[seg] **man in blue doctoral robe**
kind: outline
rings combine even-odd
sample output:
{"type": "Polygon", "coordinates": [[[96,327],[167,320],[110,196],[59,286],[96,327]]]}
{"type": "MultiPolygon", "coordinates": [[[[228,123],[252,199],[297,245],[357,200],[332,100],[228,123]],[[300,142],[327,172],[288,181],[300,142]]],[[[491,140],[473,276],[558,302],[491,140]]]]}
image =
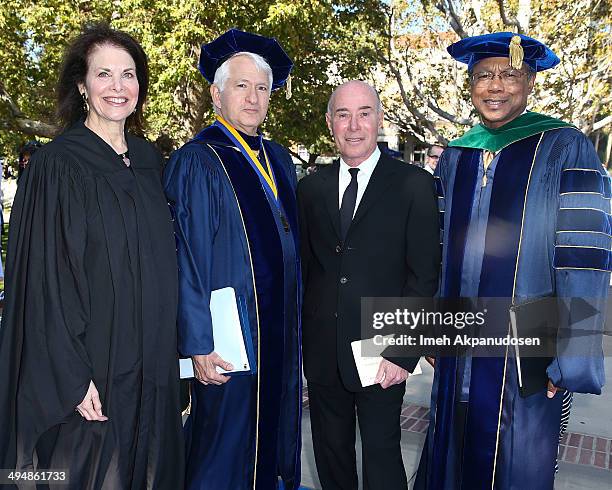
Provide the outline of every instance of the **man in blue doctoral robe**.
{"type": "Polygon", "coordinates": [[[300,476],[301,375],[299,312],[299,269],[295,196],[296,176],[292,160],[284,147],[263,138],[257,129],[266,117],[271,91],[282,86],[288,77],[293,64],[275,40],[232,29],[210,43],[202,46],[200,70],[209,83],[217,121],[173,154],[165,171],[165,189],[174,217],[179,269],[179,352],[192,358],[195,376],[191,390],[191,412],[186,424],[186,488],[218,490],[276,489],[281,478],[285,489],[298,489],[300,476]],[[253,373],[228,376],[217,373],[217,368],[232,368],[215,352],[209,303],[211,291],[226,287],[234,287],[241,321],[253,347],[253,373]]]}
{"type": "Polygon", "coordinates": [[[546,296],[558,297],[560,317],[556,356],[542,371],[542,388],[529,396],[520,394],[516,358],[511,347],[499,358],[478,357],[476,350],[467,355],[436,359],[429,431],[417,476],[416,489],[535,489],[553,489],[563,395],[565,391],[599,394],[604,382],[602,335],[606,292],[609,280],[611,237],[609,209],[610,184],[591,143],[579,130],[564,122],[526,110],[527,99],[533,87],[536,72],[555,66],[559,61],[552,51],[534,39],[509,33],[498,33],[464,39],[447,48],[454,59],[468,64],[472,101],[483,122],[452,143],[442,156],[436,172],[443,237],[443,264],[440,294],[445,297],[501,297],[515,305],[546,296]],[[590,304],[591,314],[586,316],[578,311],[581,305],[590,304]]]}

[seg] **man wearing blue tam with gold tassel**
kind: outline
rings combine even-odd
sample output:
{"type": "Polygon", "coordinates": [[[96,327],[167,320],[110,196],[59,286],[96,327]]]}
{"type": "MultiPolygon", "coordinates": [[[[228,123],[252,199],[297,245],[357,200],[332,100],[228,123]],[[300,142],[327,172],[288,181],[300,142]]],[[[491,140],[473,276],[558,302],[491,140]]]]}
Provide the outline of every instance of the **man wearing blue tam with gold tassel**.
{"type": "Polygon", "coordinates": [[[298,488],[300,477],[301,371],[299,313],[300,293],[296,203],[295,199],[296,177],[293,163],[285,147],[263,138],[259,128],[266,116],[271,92],[285,84],[293,64],[276,40],[233,29],[202,47],[199,68],[204,77],[210,82],[216,121],[173,154],[164,174],[165,190],[174,218],[179,270],[179,352],[192,358],[195,378],[191,388],[191,412],[186,424],[186,489],[217,490],[276,490],[281,480],[286,490],[298,488]],[[215,351],[210,303],[212,293],[228,286],[234,289],[247,352],[252,344],[250,369],[229,375],[217,372],[234,368],[215,351]]]}
{"type": "MultiPolygon", "coordinates": [[[[522,364],[511,346],[499,357],[480,357],[477,346],[463,355],[436,358],[429,429],[416,480],[415,489],[439,490],[466,489],[472,490],[553,489],[563,399],[566,391],[599,394],[604,383],[602,337],[605,303],[611,261],[610,184],[591,143],[578,129],[563,121],[526,110],[537,72],[557,66],[559,58],[541,42],[523,35],[496,33],[463,39],[447,48],[453,58],[468,65],[472,101],[482,122],[451,143],[440,159],[435,176],[443,229],[443,259],[440,295],[444,297],[501,298],[512,309],[540,298],[553,297],[553,311],[558,312],[558,336],[550,359],[522,364]]],[[[511,334],[510,312],[504,305],[501,331],[511,334]]]]}

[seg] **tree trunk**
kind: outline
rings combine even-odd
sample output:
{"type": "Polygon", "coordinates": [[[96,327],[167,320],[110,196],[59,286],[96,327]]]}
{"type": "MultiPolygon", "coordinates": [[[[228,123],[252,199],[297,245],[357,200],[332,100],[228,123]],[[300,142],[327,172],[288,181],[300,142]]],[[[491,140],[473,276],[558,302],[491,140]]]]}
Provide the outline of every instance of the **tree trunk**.
{"type": "Polygon", "coordinates": [[[46,123],[41,121],[29,119],[24,117],[18,117],[14,118],[8,118],[0,121],[0,129],[17,130],[29,136],[37,137],[54,138],[60,130],[60,128],[54,125],[46,123]]]}
{"type": "Polygon", "coordinates": [[[517,19],[521,27],[522,32],[528,35],[529,31],[530,20],[532,15],[531,0],[519,0],[518,5],[517,19]]]}
{"type": "Polygon", "coordinates": [[[403,157],[404,161],[408,163],[412,163],[413,161],[413,157],[415,145],[414,139],[410,136],[406,136],[405,140],[404,141],[404,146],[403,157]]]}

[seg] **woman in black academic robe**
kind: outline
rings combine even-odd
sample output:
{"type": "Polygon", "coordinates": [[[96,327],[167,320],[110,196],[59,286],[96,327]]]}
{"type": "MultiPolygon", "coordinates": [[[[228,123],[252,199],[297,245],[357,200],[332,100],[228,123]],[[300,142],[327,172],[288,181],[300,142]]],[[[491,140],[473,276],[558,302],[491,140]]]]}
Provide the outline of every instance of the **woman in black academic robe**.
{"type": "Polygon", "coordinates": [[[183,443],[179,399],[179,381],[175,323],[177,292],[175,249],[171,220],[160,182],[161,157],[150,143],[123,130],[127,127],[138,127],[147,86],[146,59],[141,47],[128,35],[99,24],[83,32],[69,48],[59,84],[60,116],[70,127],[34,155],[20,183],[11,215],[6,280],[6,302],[0,334],[0,468],[69,470],[69,489],[181,489],[183,484],[183,443]],[[79,76],[78,62],[84,65],[79,76]]]}

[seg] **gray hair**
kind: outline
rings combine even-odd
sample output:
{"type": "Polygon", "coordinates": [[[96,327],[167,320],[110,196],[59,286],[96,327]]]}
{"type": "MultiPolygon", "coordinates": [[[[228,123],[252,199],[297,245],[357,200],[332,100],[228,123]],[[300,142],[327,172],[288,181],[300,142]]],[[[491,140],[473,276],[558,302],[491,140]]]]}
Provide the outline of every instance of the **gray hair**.
{"type": "Polygon", "coordinates": [[[330,96],[327,106],[327,113],[330,117],[333,116],[333,106],[335,98],[339,89],[349,84],[356,83],[362,84],[366,86],[374,94],[376,101],[376,105],[375,110],[380,114],[383,109],[380,97],[377,91],[373,86],[366,82],[359,80],[351,80],[343,83],[334,89],[330,96]]]}
{"type": "Polygon", "coordinates": [[[262,71],[267,74],[270,92],[272,88],[273,78],[273,73],[271,68],[267,61],[261,56],[251,52],[243,51],[234,54],[220,65],[221,66],[216,70],[213,83],[218,86],[219,90],[223,91],[226,82],[229,77],[229,61],[238,56],[246,56],[252,59],[256,66],[258,71],[262,71]]]}

